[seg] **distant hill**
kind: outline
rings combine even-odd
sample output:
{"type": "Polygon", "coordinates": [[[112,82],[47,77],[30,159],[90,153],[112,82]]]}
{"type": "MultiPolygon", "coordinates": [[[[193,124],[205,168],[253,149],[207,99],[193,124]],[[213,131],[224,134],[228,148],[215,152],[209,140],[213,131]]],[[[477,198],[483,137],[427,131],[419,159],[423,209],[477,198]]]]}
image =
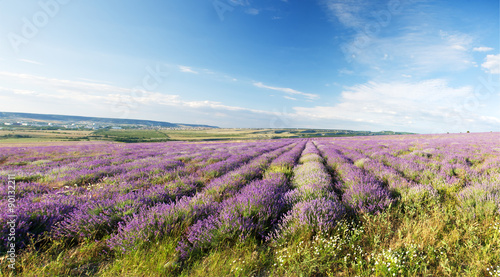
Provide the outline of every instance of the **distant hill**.
{"type": "Polygon", "coordinates": [[[74,116],[47,114],[22,113],[0,112],[0,122],[27,122],[32,123],[41,122],[63,124],[68,124],[83,125],[87,124],[110,125],[129,125],[157,127],[186,128],[219,128],[215,126],[193,124],[175,123],[147,120],[129,119],[107,118],[94,117],[74,116]]]}

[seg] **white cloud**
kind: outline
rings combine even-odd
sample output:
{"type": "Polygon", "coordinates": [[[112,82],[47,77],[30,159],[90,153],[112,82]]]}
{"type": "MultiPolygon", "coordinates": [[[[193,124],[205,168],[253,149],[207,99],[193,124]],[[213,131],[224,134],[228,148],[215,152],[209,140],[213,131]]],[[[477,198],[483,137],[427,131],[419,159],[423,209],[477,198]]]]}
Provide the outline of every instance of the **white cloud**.
{"type": "MultiPolygon", "coordinates": [[[[67,80],[24,74],[0,72],[0,99],[0,110],[11,111],[21,103],[25,112],[53,113],[98,116],[152,119],[174,122],[197,123],[230,127],[274,127],[277,121],[286,121],[285,127],[302,126],[325,128],[366,129],[372,130],[376,128],[427,132],[436,126],[443,132],[454,130],[450,128],[451,114],[456,107],[463,105],[465,99],[474,93],[473,87],[450,87],[445,80],[437,79],[420,82],[370,82],[344,89],[338,104],[301,107],[295,107],[293,114],[274,111],[269,111],[229,105],[205,99],[194,101],[184,100],[181,96],[154,91],[139,91],[129,88],[97,83],[67,80]],[[129,114],[120,114],[123,109],[129,109],[129,114]],[[339,122],[346,123],[340,126],[339,122]]],[[[461,111],[462,121],[473,126],[489,125],[483,129],[489,130],[490,126],[498,126],[500,115],[494,106],[489,105],[477,112],[461,111]]],[[[304,96],[304,93],[291,89],[271,87],[255,82],[255,86],[286,93],[279,96],[292,100],[297,96],[304,96]]],[[[487,105],[491,103],[498,103],[497,97],[488,101],[482,101],[479,105],[487,105]]],[[[297,104],[301,102],[287,102],[297,104]]]]}
{"type": "Polygon", "coordinates": [[[76,79],[88,82],[97,83],[113,84],[112,82],[99,80],[84,78],[80,78],[82,77],[76,79]]]}
{"type": "Polygon", "coordinates": [[[187,73],[197,74],[200,72],[194,71],[191,67],[185,66],[179,66],[179,70],[182,72],[187,73]]]}
{"type": "Polygon", "coordinates": [[[323,5],[334,22],[339,21],[348,31],[344,37],[341,49],[349,62],[356,62],[367,66],[364,74],[386,75],[391,77],[395,74],[400,75],[402,71],[410,73],[415,76],[432,76],[435,72],[464,70],[474,66],[474,60],[470,50],[475,38],[468,34],[452,31],[440,30],[433,26],[429,26],[433,19],[431,13],[417,13],[416,10],[423,11],[431,7],[424,1],[384,1],[385,4],[376,1],[356,0],[322,0],[323,5]]]}
{"type": "Polygon", "coordinates": [[[6,92],[9,93],[9,92],[20,95],[33,95],[37,94],[36,91],[30,90],[14,89],[10,88],[0,87],[0,91],[6,92]]]}
{"type": "Polygon", "coordinates": [[[339,74],[344,75],[350,75],[354,74],[354,71],[346,69],[347,68],[344,68],[339,70],[339,74]]]}
{"type": "MultiPolygon", "coordinates": [[[[460,105],[462,100],[469,96],[473,91],[473,87],[463,87],[455,88],[449,87],[445,80],[435,79],[419,82],[394,82],[388,83],[372,82],[347,88],[342,94],[339,103],[333,106],[295,107],[295,117],[300,118],[312,118],[318,120],[335,120],[360,124],[367,124],[375,128],[387,128],[395,130],[419,130],[424,131],[437,126],[446,130],[449,115],[455,107],[460,105]]],[[[468,116],[473,116],[471,112],[468,116]]]]}
{"type": "Polygon", "coordinates": [[[44,65],[41,63],[33,60],[23,59],[17,59],[22,62],[34,64],[39,65],[44,65]]]}
{"type": "Polygon", "coordinates": [[[251,9],[247,9],[246,12],[248,14],[253,15],[257,15],[259,14],[259,10],[254,8],[249,8],[251,9]]]}
{"type": "Polygon", "coordinates": [[[45,88],[50,88],[50,90],[68,90],[86,92],[111,93],[120,93],[129,92],[131,89],[122,88],[114,86],[108,84],[104,84],[91,82],[75,81],[59,79],[33,75],[19,73],[5,72],[0,72],[0,77],[5,77],[9,80],[14,80],[21,81],[25,85],[33,85],[37,86],[39,85],[45,88]]]}
{"type": "Polygon", "coordinates": [[[484,63],[481,65],[483,69],[487,72],[491,74],[500,74],[500,54],[496,54],[498,55],[487,55],[487,56],[484,63]]]}
{"type": "Polygon", "coordinates": [[[491,116],[480,116],[480,120],[486,122],[490,124],[497,125],[497,127],[500,123],[500,118],[495,117],[491,116]]]}
{"type": "Polygon", "coordinates": [[[230,4],[233,6],[239,5],[240,6],[246,6],[250,5],[249,1],[247,0],[227,0],[232,3],[230,4]]]}
{"type": "Polygon", "coordinates": [[[301,95],[311,100],[319,99],[319,97],[317,94],[313,94],[301,92],[290,88],[286,88],[267,86],[260,82],[254,82],[253,85],[259,88],[269,89],[271,90],[280,91],[288,94],[295,95],[301,95]]]}
{"type": "Polygon", "coordinates": [[[395,71],[403,71],[417,75],[428,75],[434,72],[443,71],[457,71],[466,69],[474,66],[474,61],[471,54],[468,50],[472,41],[472,37],[465,34],[458,34],[450,35],[441,31],[439,37],[437,34],[431,35],[425,32],[418,31],[402,33],[394,37],[368,37],[362,33],[358,34],[354,39],[343,46],[343,50],[349,60],[357,62],[369,66],[369,68],[375,69],[377,73],[384,72],[391,74],[395,71]]]}
{"type": "Polygon", "coordinates": [[[454,45],[449,46],[453,49],[462,51],[466,51],[467,50],[464,46],[456,44],[454,45]]]}
{"type": "Polygon", "coordinates": [[[360,0],[327,0],[323,2],[333,17],[337,19],[340,23],[347,27],[352,28],[358,28],[362,26],[364,22],[359,13],[365,8],[367,2],[360,0]]]}
{"type": "MultiPolygon", "coordinates": [[[[0,81],[4,79],[18,84],[16,86],[36,87],[36,90],[22,89],[16,88],[0,87],[0,91],[7,97],[13,97],[24,104],[29,105],[29,103],[35,104],[42,101],[49,102],[63,101],[65,108],[70,106],[88,111],[90,106],[94,110],[99,110],[114,114],[109,114],[106,116],[116,117],[120,112],[122,116],[127,117],[129,112],[135,113],[142,108],[156,107],[158,109],[171,110],[171,108],[164,109],[170,107],[187,111],[198,112],[206,111],[209,116],[216,112],[222,112],[243,113],[250,117],[258,115],[264,118],[275,116],[275,112],[235,106],[226,105],[222,103],[208,100],[192,101],[183,100],[179,95],[168,94],[154,91],[139,90],[134,88],[126,88],[104,84],[100,84],[88,82],[66,80],[26,74],[22,74],[6,72],[0,72],[0,81]],[[126,110],[128,110],[126,114],[121,113],[126,110]]],[[[6,110],[8,108],[6,103],[0,103],[0,109],[6,110]]],[[[244,118],[240,113],[239,117],[244,118]]]]}
{"type": "Polygon", "coordinates": [[[298,99],[291,97],[287,96],[283,96],[285,99],[292,100],[296,101],[298,99]]]}
{"type": "Polygon", "coordinates": [[[486,47],[482,46],[484,47],[477,47],[473,48],[473,51],[478,52],[486,52],[494,50],[494,49],[490,47],[486,47]]]}
{"type": "Polygon", "coordinates": [[[451,33],[440,30],[440,36],[451,48],[462,51],[466,51],[470,46],[473,42],[473,38],[467,34],[456,32],[451,33]]]}

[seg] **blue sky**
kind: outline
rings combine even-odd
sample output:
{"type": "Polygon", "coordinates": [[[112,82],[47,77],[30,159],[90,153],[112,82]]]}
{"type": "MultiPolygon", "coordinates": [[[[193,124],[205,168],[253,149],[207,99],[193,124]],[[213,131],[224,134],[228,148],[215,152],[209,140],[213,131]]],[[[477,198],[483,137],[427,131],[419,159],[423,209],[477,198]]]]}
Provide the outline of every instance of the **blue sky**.
{"type": "Polygon", "coordinates": [[[49,0],[31,1],[1,0],[0,8],[0,111],[46,113],[121,118],[130,118],[216,125],[222,127],[260,127],[265,128],[298,127],[367,130],[390,130],[426,133],[500,131],[500,56],[499,1],[363,0],[177,0],[162,1],[99,0],[49,0]]]}

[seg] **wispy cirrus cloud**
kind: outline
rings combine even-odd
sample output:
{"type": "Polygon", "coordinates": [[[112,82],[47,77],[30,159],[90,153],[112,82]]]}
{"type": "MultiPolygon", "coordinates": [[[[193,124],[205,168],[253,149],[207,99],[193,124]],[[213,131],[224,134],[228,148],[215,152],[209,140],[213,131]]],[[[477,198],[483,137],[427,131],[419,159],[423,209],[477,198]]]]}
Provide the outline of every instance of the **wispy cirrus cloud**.
{"type": "Polygon", "coordinates": [[[474,59],[469,50],[473,40],[472,36],[465,34],[456,32],[452,34],[440,30],[431,35],[426,32],[417,31],[402,33],[395,37],[373,37],[371,38],[369,47],[361,48],[356,46],[357,40],[348,43],[347,47],[351,53],[350,60],[366,66],[370,69],[375,69],[379,74],[381,71],[391,74],[396,71],[406,74],[410,73],[414,75],[426,76],[439,71],[459,71],[472,67],[476,65],[474,59]]]}
{"type": "Polygon", "coordinates": [[[76,78],[79,80],[86,81],[84,82],[99,83],[108,84],[112,84],[112,82],[100,80],[91,79],[87,78],[76,78]]]}
{"type": "Polygon", "coordinates": [[[248,9],[244,12],[250,15],[257,15],[261,12],[257,9],[255,8],[250,8],[248,9]]]}
{"type": "Polygon", "coordinates": [[[199,72],[194,70],[190,67],[186,66],[180,66],[182,65],[178,66],[179,70],[182,72],[187,73],[198,74],[199,72]]]}
{"type": "Polygon", "coordinates": [[[20,95],[35,95],[36,93],[36,91],[32,90],[16,89],[3,87],[0,87],[0,91],[7,93],[12,93],[20,95]]]}
{"type": "Polygon", "coordinates": [[[39,65],[43,65],[44,64],[33,60],[25,59],[19,59],[17,60],[25,63],[27,63],[39,65]]]}
{"type": "Polygon", "coordinates": [[[116,92],[121,93],[130,91],[128,89],[119,87],[107,84],[85,81],[77,81],[60,79],[34,75],[29,74],[17,73],[2,71],[0,74],[0,78],[3,77],[9,80],[18,81],[24,83],[22,84],[27,86],[31,85],[36,86],[40,86],[40,88],[49,88],[53,91],[57,92],[59,90],[70,90],[74,91],[106,93],[116,92]]]}
{"type": "Polygon", "coordinates": [[[354,71],[344,68],[342,69],[341,69],[338,71],[340,75],[350,75],[354,74],[354,71]]]}
{"type": "MultiPolygon", "coordinates": [[[[7,80],[15,84],[15,88],[4,86],[0,87],[1,92],[5,99],[15,99],[15,103],[20,102],[27,106],[36,106],[41,102],[50,103],[60,106],[64,104],[68,111],[83,111],[91,107],[94,111],[98,110],[103,112],[105,116],[116,117],[113,113],[113,109],[122,106],[127,106],[133,110],[138,111],[142,108],[152,112],[156,112],[156,119],[162,120],[157,115],[162,114],[167,117],[162,119],[167,121],[171,118],[179,117],[180,111],[186,114],[204,114],[205,123],[216,124],[216,119],[212,120],[211,115],[218,113],[228,114],[232,118],[252,118],[261,122],[266,122],[267,118],[277,116],[277,112],[230,105],[215,101],[207,100],[201,100],[189,101],[176,94],[169,94],[156,91],[138,90],[134,88],[128,88],[105,84],[90,82],[67,80],[34,75],[8,72],[0,72],[0,81],[7,80]],[[23,86],[37,89],[19,89],[23,86]]],[[[1,102],[0,110],[8,110],[12,104],[7,102],[1,102]]],[[[194,119],[188,122],[201,122],[194,119]]],[[[133,111],[132,115],[137,113],[133,111]]]]}
{"type": "Polygon", "coordinates": [[[369,4],[369,2],[361,0],[325,0],[320,2],[327,8],[327,10],[332,17],[332,18],[337,20],[346,27],[351,28],[358,28],[362,26],[366,22],[360,14],[366,9],[369,4]]]}
{"type": "Polygon", "coordinates": [[[360,64],[366,67],[363,74],[391,76],[405,74],[428,76],[441,71],[457,71],[477,66],[470,51],[475,42],[474,36],[454,30],[443,30],[437,25],[430,26],[431,12],[423,12],[426,8],[426,1],[397,1],[398,5],[391,5],[395,1],[379,2],[360,0],[322,0],[321,2],[334,23],[345,28],[346,32],[345,39],[341,46],[347,61],[360,64]],[[419,15],[415,15],[415,10],[422,11],[419,15]]]}
{"type": "Polygon", "coordinates": [[[483,46],[481,47],[477,47],[473,48],[473,51],[476,52],[488,52],[494,50],[494,48],[489,47],[485,47],[483,46]]]}
{"type": "Polygon", "coordinates": [[[281,92],[292,95],[300,95],[310,100],[315,100],[320,98],[319,95],[315,94],[306,93],[289,88],[275,87],[266,85],[261,82],[254,82],[253,84],[255,87],[272,90],[281,92]]]}

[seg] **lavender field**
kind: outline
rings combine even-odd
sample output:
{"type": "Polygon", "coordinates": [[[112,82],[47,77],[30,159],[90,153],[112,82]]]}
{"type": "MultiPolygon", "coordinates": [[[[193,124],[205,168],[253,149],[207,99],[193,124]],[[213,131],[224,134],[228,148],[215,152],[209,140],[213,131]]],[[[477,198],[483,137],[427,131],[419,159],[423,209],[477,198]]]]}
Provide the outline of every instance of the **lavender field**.
{"type": "Polygon", "coordinates": [[[500,133],[477,134],[415,135],[342,138],[289,139],[255,141],[198,143],[176,142],[137,144],[102,144],[0,148],[0,182],[3,188],[0,203],[1,273],[6,276],[109,276],[500,276],[500,133]],[[16,214],[15,229],[16,267],[12,272],[7,267],[11,215],[16,214]],[[9,201],[8,178],[15,178],[15,202],[9,201]]]}

